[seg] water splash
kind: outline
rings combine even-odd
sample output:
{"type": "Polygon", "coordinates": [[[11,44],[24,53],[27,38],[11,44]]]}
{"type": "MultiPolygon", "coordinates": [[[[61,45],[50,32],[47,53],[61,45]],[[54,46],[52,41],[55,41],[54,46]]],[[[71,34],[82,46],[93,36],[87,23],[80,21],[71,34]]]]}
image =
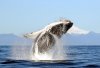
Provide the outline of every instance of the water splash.
{"type": "Polygon", "coordinates": [[[54,35],[56,42],[56,43],[54,47],[47,52],[46,52],[43,54],[39,54],[38,51],[38,47],[39,46],[35,45],[35,52],[33,55],[33,49],[34,43],[31,45],[21,45],[19,44],[12,46],[11,57],[11,59],[20,60],[36,60],[34,61],[38,60],[36,61],[41,60],[66,60],[65,55],[64,48],[63,50],[63,45],[60,39],[59,39],[55,36],[54,35]]]}
{"type": "Polygon", "coordinates": [[[11,50],[12,48],[11,53],[11,57],[9,58],[16,60],[31,60],[31,50],[30,52],[31,46],[29,45],[16,45],[12,46],[11,50]]]}

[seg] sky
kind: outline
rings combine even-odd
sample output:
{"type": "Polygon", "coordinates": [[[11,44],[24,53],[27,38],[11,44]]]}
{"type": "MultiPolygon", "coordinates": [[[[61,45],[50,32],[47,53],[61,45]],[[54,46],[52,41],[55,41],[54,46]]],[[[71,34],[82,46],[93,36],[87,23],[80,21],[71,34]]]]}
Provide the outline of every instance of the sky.
{"type": "Polygon", "coordinates": [[[82,29],[90,31],[94,31],[95,32],[100,33],[100,0],[0,0],[0,34],[11,33],[18,34],[18,35],[39,30],[43,28],[45,26],[60,19],[61,18],[63,18],[70,19],[74,24],[75,25],[82,29]]]}

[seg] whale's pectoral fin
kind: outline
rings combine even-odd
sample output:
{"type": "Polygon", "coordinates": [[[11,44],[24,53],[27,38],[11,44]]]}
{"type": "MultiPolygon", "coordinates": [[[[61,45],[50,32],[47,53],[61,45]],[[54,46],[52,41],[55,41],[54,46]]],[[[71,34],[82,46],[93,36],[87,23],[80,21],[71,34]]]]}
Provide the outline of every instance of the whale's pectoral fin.
{"type": "Polygon", "coordinates": [[[36,39],[36,37],[42,32],[40,31],[36,31],[38,32],[33,32],[22,35],[26,38],[32,39],[36,39]]]}
{"type": "Polygon", "coordinates": [[[33,31],[32,33],[29,33],[22,35],[26,38],[31,38],[32,39],[34,35],[33,31]]]}

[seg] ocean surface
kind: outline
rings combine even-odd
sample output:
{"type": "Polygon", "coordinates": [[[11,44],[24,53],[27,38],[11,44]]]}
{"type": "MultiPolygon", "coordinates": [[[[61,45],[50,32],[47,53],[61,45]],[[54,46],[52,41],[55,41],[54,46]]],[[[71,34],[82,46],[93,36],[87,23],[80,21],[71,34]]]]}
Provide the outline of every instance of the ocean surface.
{"type": "Polygon", "coordinates": [[[100,46],[95,46],[97,45],[91,46],[83,46],[85,45],[81,46],[65,46],[64,49],[65,47],[66,56],[67,60],[59,61],[60,60],[56,61],[41,61],[25,60],[15,60],[8,57],[12,56],[10,55],[11,51],[11,46],[0,45],[0,68],[100,68],[100,46]]]}

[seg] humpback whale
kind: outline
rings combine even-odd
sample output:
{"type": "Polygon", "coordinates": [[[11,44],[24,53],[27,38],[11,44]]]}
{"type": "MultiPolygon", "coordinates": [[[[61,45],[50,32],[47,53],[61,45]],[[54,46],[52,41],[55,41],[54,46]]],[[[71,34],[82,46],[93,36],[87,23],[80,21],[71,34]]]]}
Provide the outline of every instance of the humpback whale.
{"type": "Polygon", "coordinates": [[[48,25],[42,29],[36,32],[33,32],[25,34],[24,37],[32,39],[34,43],[33,48],[32,47],[33,54],[36,53],[36,48],[37,46],[38,53],[42,54],[47,52],[54,47],[57,41],[56,38],[59,39],[64,35],[62,34],[66,34],[68,30],[72,27],[73,24],[74,23],[69,20],[63,19],[64,20],[60,20],[57,22],[52,23],[48,25]]]}

